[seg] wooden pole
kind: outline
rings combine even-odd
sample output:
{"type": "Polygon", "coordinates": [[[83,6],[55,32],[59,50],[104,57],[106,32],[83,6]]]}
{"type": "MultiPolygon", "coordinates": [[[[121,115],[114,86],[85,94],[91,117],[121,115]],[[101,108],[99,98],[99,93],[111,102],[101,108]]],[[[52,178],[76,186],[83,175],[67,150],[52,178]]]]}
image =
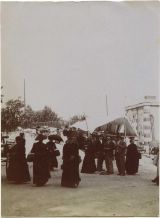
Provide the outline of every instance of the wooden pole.
{"type": "Polygon", "coordinates": [[[126,97],[125,95],[124,106],[124,131],[125,141],[126,143],[126,117],[125,104],[126,97]]]}
{"type": "Polygon", "coordinates": [[[108,118],[108,106],[107,95],[106,96],[106,114],[108,118]]]}
{"type": "Polygon", "coordinates": [[[26,97],[25,94],[26,96],[25,89],[25,78],[24,80],[24,110],[26,107],[26,97]]]}

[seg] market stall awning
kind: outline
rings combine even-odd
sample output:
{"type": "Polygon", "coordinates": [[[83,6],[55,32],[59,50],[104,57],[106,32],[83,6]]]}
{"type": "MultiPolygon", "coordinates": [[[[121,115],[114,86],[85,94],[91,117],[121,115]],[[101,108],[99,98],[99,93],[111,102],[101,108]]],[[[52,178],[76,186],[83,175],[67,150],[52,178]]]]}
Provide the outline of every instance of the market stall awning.
{"type": "Polygon", "coordinates": [[[109,132],[108,133],[117,135],[118,134],[124,135],[130,137],[136,137],[137,135],[135,131],[127,119],[128,118],[121,117],[119,118],[118,118],[110,122],[98,127],[93,131],[95,131],[99,132],[100,131],[104,131],[105,133],[109,132]]]}

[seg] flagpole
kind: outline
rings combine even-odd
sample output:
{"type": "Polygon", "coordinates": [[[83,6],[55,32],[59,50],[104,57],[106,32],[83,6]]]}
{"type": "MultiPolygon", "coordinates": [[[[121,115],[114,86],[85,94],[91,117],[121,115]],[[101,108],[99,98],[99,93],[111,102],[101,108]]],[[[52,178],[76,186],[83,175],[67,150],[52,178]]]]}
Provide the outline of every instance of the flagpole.
{"type": "Polygon", "coordinates": [[[108,106],[107,95],[106,96],[106,113],[108,119],[108,106]]]}

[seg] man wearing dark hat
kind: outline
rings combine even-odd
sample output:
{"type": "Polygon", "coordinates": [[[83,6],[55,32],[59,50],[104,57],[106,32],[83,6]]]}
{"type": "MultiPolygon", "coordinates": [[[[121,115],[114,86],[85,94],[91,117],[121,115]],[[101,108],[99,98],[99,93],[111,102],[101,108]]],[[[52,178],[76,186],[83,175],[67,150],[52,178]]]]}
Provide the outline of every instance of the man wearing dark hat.
{"type": "Polygon", "coordinates": [[[103,141],[103,137],[101,136],[100,135],[99,139],[98,139],[96,144],[97,144],[98,151],[97,152],[97,171],[100,172],[105,171],[103,168],[103,162],[105,158],[104,155],[103,141]]]}
{"type": "Polygon", "coordinates": [[[118,173],[119,171],[118,175],[124,176],[125,174],[125,159],[126,149],[127,147],[123,137],[119,135],[118,134],[117,139],[115,153],[116,164],[118,169],[118,173]]]}
{"type": "MultiPolygon", "coordinates": [[[[114,173],[113,166],[113,150],[115,149],[115,145],[111,139],[111,136],[109,135],[107,135],[105,140],[104,141],[104,156],[107,172],[105,174],[109,175],[114,173]]],[[[102,174],[104,174],[103,172],[102,174]]]]}

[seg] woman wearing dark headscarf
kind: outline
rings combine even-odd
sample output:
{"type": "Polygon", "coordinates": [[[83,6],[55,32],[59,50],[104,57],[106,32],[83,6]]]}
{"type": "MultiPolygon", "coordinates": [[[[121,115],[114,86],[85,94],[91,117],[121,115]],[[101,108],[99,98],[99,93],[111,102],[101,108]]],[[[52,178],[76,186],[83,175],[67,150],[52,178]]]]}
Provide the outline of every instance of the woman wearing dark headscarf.
{"type": "Polygon", "coordinates": [[[48,136],[49,142],[47,142],[46,147],[47,145],[47,149],[49,153],[49,164],[50,170],[54,170],[54,167],[58,168],[56,167],[58,167],[58,163],[55,152],[57,148],[55,143],[53,142],[54,138],[54,135],[50,135],[48,136]]]}
{"type": "Polygon", "coordinates": [[[94,136],[92,136],[88,139],[87,139],[85,147],[85,155],[82,166],[81,173],[86,173],[91,174],[95,172],[96,170],[95,156],[96,152],[96,137],[94,136]]]}
{"type": "Polygon", "coordinates": [[[7,178],[9,181],[13,181],[17,183],[21,183],[30,181],[30,178],[29,171],[26,159],[25,150],[25,144],[21,137],[19,136],[18,135],[15,139],[16,143],[13,147],[8,150],[7,161],[6,170],[7,178]]]}
{"type": "Polygon", "coordinates": [[[137,149],[137,147],[134,143],[134,140],[132,139],[131,138],[130,143],[127,148],[126,161],[125,168],[126,166],[126,172],[128,175],[132,175],[137,173],[138,172],[139,162],[139,153],[137,149]]]}
{"type": "Polygon", "coordinates": [[[47,149],[46,144],[43,143],[43,140],[46,138],[41,134],[39,134],[36,138],[35,140],[38,140],[38,142],[34,143],[30,153],[32,153],[34,154],[33,165],[33,184],[36,184],[36,186],[43,186],[47,182],[50,177],[49,164],[49,155],[47,149]]]}
{"type": "Polygon", "coordinates": [[[78,187],[80,181],[79,170],[79,146],[76,137],[76,131],[70,130],[67,134],[67,138],[68,138],[63,148],[63,161],[62,168],[63,170],[61,182],[61,186],[69,187],[73,187],[74,188],[78,187]]]}

